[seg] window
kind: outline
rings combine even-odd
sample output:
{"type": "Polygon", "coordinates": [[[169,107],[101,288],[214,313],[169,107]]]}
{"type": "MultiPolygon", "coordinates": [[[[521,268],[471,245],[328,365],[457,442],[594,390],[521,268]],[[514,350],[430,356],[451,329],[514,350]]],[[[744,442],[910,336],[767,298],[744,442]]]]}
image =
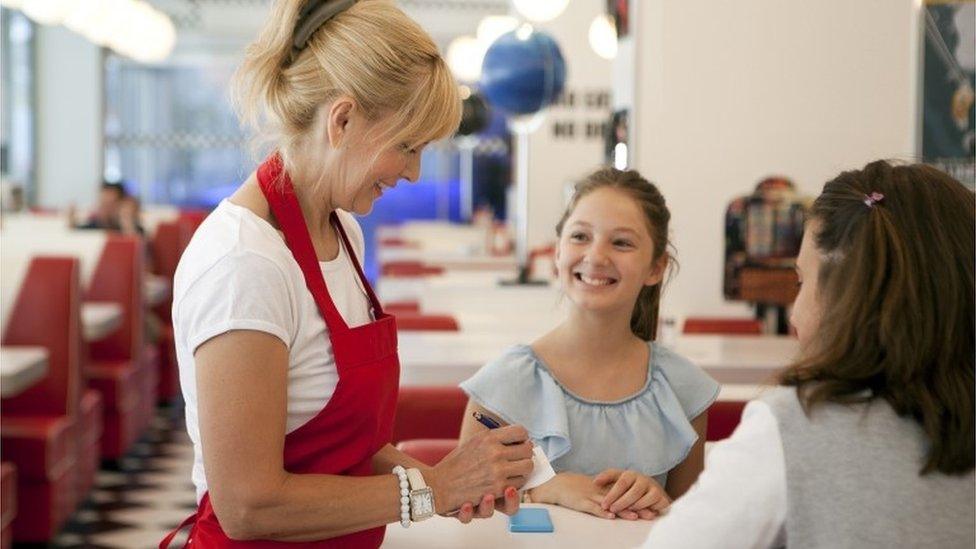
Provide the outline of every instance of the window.
{"type": "Polygon", "coordinates": [[[0,8],[0,65],[2,69],[2,84],[0,88],[2,103],[0,142],[0,171],[3,175],[5,208],[14,206],[5,201],[10,200],[13,187],[20,188],[21,200],[29,204],[34,203],[35,194],[34,177],[35,169],[34,146],[34,77],[33,68],[34,46],[34,26],[20,11],[0,8]]]}
{"type": "Polygon", "coordinates": [[[241,130],[228,98],[229,83],[235,67],[230,59],[217,58],[196,63],[174,63],[166,65],[141,65],[111,54],[106,61],[106,122],[105,178],[110,180],[123,179],[129,184],[129,191],[140,196],[144,203],[211,207],[240,184],[253,168],[245,137],[241,130]]]}

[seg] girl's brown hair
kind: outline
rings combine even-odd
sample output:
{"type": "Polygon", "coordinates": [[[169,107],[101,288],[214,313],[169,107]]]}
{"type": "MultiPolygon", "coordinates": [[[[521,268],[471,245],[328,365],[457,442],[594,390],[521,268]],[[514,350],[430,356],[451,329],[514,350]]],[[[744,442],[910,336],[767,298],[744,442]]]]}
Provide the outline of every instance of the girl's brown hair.
{"type": "Polygon", "coordinates": [[[267,144],[281,152],[286,168],[291,168],[293,153],[311,128],[319,107],[342,95],[351,96],[370,120],[389,115],[383,134],[375,136],[378,152],[395,145],[404,144],[411,148],[447,136],[456,130],[461,117],[461,103],[457,85],[435,43],[424,30],[388,0],[361,0],[334,16],[313,32],[304,48],[295,55],[293,51],[293,34],[302,9],[310,0],[275,0],[265,26],[258,37],[247,49],[245,58],[234,79],[234,100],[242,121],[255,132],[257,153],[263,154],[267,144]]]}
{"type": "Polygon", "coordinates": [[[974,246],[974,193],[946,174],[926,165],[896,165],[878,160],[859,170],[845,172],[826,184],[809,213],[816,229],[815,244],[821,258],[818,286],[822,316],[819,329],[799,360],[781,376],[782,384],[796,386],[805,411],[822,402],[854,403],[883,398],[899,415],[914,418],[924,429],[930,447],[921,474],[937,471],[947,474],[963,474],[974,468],[974,246]]]}
{"type": "MultiPolygon", "coordinates": [[[[653,261],[656,265],[663,257],[669,268],[674,262],[673,255],[668,252],[669,248],[673,249],[668,238],[670,214],[663,196],[655,185],[645,179],[635,170],[622,171],[614,168],[602,168],[592,173],[576,185],[574,194],[562,217],[556,226],[557,237],[561,237],[565,222],[572,214],[580,200],[589,194],[601,188],[610,188],[620,190],[632,197],[640,207],[644,215],[653,243],[653,261]]],[[[646,286],[642,288],[635,304],[631,319],[631,329],[635,335],[646,341],[654,340],[663,282],[652,286],[646,286]]]]}

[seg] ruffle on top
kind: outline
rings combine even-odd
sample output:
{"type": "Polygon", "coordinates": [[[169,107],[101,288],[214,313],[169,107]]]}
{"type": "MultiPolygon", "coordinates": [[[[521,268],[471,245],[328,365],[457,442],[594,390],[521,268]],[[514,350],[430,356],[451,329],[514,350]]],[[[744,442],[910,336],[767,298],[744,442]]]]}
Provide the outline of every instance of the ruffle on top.
{"type": "Polygon", "coordinates": [[[608,402],[587,400],[562,387],[547,367],[528,345],[515,346],[498,358],[480,369],[475,375],[461,384],[461,388],[480,405],[496,414],[507,423],[524,425],[534,443],[543,449],[556,470],[594,475],[608,468],[631,469],[656,478],[663,486],[669,471],[685,459],[699,437],[689,421],[706,409],[718,396],[719,384],[698,367],[665,347],[652,342],[647,381],[637,393],[620,400],[608,402]]]}

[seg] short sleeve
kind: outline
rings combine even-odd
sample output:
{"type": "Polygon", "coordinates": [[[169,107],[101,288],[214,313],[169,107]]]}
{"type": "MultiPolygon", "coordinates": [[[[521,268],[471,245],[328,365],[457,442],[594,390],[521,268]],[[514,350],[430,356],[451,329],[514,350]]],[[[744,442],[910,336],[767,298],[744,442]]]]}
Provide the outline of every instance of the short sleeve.
{"type": "Polygon", "coordinates": [[[528,346],[516,346],[483,367],[473,376],[459,385],[470,398],[486,409],[496,414],[508,424],[518,424],[526,428],[531,439],[542,448],[551,461],[558,458],[570,451],[569,426],[563,391],[547,372],[541,368],[528,346]]]}
{"type": "Polygon", "coordinates": [[[701,369],[686,358],[661,345],[653,344],[654,364],[663,373],[677,398],[686,416],[690,420],[695,418],[708,408],[718,397],[720,387],[719,383],[701,369]]]}
{"type": "Polygon", "coordinates": [[[283,269],[267,257],[251,252],[233,252],[221,258],[191,284],[183,295],[176,309],[176,325],[182,327],[178,336],[184,341],[189,352],[193,353],[199,345],[216,336],[232,330],[253,330],[268,333],[278,338],[290,349],[296,329],[295,301],[283,269]]]}

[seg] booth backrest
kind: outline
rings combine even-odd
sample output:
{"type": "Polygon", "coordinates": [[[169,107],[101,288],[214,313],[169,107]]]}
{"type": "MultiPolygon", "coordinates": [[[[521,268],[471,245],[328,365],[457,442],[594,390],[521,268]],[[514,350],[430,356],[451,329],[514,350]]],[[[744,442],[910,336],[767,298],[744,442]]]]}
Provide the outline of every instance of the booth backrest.
{"type": "Polygon", "coordinates": [[[454,439],[458,438],[465,408],[468,400],[467,395],[457,386],[405,386],[400,388],[394,427],[393,442],[412,439],[454,439]]]}
{"type": "Polygon", "coordinates": [[[117,303],[122,309],[123,315],[121,327],[105,338],[90,344],[91,356],[103,360],[135,360],[142,355],[144,308],[142,278],[144,258],[144,253],[141,239],[137,237],[111,235],[107,241],[85,296],[86,300],[117,303]]]}
{"type": "Polygon", "coordinates": [[[47,415],[66,415],[78,412],[83,385],[79,274],[78,259],[68,257],[36,257],[31,260],[19,292],[12,307],[11,316],[2,337],[2,345],[41,346],[48,351],[48,371],[43,379],[20,395],[2,400],[2,414],[25,413],[47,415]]]}
{"type": "Polygon", "coordinates": [[[180,258],[192,235],[189,225],[178,221],[166,221],[158,224],[150,244],[153,262],[153,269],[155,273],[166,278],[171,281],[175,273],[180,258]]]}
{"type": "Polygon", "coordinates": [[[739,335],[761,335],[763,330],[762,322],[758,320],[746,318],[720,318],[690,317],[685,320],[682,333],[689,334],[739,335]]]}

